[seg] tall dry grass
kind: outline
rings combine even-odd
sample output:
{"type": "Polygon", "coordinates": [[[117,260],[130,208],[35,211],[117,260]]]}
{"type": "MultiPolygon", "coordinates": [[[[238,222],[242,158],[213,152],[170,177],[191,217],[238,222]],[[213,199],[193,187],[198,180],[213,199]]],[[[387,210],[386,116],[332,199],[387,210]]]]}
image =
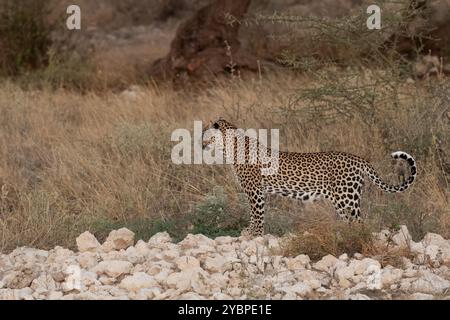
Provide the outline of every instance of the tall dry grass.
{"type": "MultiPolygon", "coordinates": [[[[285,74],[267,76],[261,80],[234,80],[200,92],[186,93],[153,87],[142,88],[133,95],[87,93],[83,95],[62,90],[24,91],[12,83],[5,82],[0,85],[0,252],[24,245],[46,248],[58,245],[73,247],[75,236],[88,229],[102,239],[112,229],[125,225],[137,232],[139,237],[147,238],[156,231],[167,230],[179,235],[194,230],[205,230],[199,225],[208,219],[208,229],[215,223],[214,217],[223,215],[236,222],[235,228],[244,227],[249,210],[227,167],[198,165],[174,165],[171,161],[171,132],[178,128],[193,129],[193,120],[209,120],[222,116],[244,128],[280,128],[281,149],[302,152],[337,150],[355,153],[370,160],[388,181],[397,182],[389,155],[390,151],[403,150],[416,156],[419,171],[417,182],[404,194],[386,195],[367,184],[363,198],[363,207],[372,230],[407,224],[416,238],[430,230],[449,236],[450,219],[449,184],[438,149],[449,140],[448,114],[449,82],[445,79],[399,85],[397,94],[389,96],[380,84],[377,88],[374,104],[376,115],[371,121],[366,121],[364,112],[352,112],[352,117],[338,117],[331,121],[321,122],[313,117],[323,117],[322,112],[312,113],[310,102],[297,99],[299,88],[320,88],[321,84],[306,76],[285,74]],[[221,186],[225,198],[210,197],[217,186],[221,186]]],[[[268,197],[268,230],[277,234],[307,227],[323,215],[333,215],[332,207],[325,203],[310,206],[277,197],[268,197]]],[[[371,77],[366,71],[359,71],[358,80],[371,77]]],[[[328,70],[337,75],[345,70],[328,70]]]]}

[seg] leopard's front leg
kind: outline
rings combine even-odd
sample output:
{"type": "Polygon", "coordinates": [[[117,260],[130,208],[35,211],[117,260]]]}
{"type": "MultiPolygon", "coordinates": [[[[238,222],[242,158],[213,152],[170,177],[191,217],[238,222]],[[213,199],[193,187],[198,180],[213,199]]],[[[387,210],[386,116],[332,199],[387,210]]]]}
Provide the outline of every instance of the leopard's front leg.
{"type": "Polygon", "coordinates": [[[258,189],[246,192],[251,208],[250,225],[242,231],[241,235],[248,236],[254,236],[252,237],[262,236],[264,233],[264,206],[265,204],[263,191],[258,189]]]}

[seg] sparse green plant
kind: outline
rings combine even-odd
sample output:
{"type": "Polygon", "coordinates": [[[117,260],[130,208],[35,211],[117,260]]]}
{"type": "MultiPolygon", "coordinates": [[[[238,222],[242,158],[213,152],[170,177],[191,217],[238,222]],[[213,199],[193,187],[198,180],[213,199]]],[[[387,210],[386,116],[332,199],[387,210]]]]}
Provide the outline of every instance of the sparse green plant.
{"type": "Polygon", "coordinates": [[[48,55],[51,44],[51,33],[54,27],[48,22],[49,2],[44,0],[25,0],[21,1],[5,0],[0,2],[0,46],[2,49],[2,54],[0,58],[0,72],[6,75],[10,75],[15,76],[28,71],[38,69],[47,66],[49,59],[48,55]]]}
{"type": "Polygon", "coordinates": [[[342,254],[346,253],[349,255],[356,253],[368,253],[373,247],[373,241],[372,230],[369,226],[364,224],[358,225],[353,225],[340,221],[334,221],[325,217],[303,222],[300,228],[291,236],[285,239],[283,245],[285,255],[292,256],[296,256],[300,254],[305,254],[315,261],[319,260],[324,256],[330,254],[337,257],[342,254]]]}

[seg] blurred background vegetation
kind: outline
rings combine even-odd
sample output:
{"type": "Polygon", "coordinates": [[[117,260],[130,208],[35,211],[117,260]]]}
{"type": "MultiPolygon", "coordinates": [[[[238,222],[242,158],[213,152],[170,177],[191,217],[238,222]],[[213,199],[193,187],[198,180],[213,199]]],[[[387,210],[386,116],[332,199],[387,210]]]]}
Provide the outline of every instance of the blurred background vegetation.
{"type": "Polygon", "coordinates": [[[450,237],[449,175],[450,125],[449,39],[450,1],[375,1],[382,9],[382,30],[368,30],[366,26],[368,1],[356,0],[312,0],[252,1],[240,17],[228,13],[216,28],[204,24],[217,19],[196,20],[199,11],[213,15],[216,2],[211,0],[79,1],[82,12],[82,31],[70,31],[65,28],[65,9],[70,3],[64,0],[0,0],[0,250],[5,251],[23,245],[47,248],[57,245],[73,247],[75,237],[87,229],[103,240],[111,230],[126,226],[145,240],[158,231],[168,231],[177,240],[189,233],[202,233],[208,236],[238,235],[248,222],[248,204],[226,167],[177,166],[172,163],[170,133],[177,128],[193,128],[193,120],[207,121],[222,116],[242,127],[280,128],[281,149],[300,152],[337,150],[354,153],[368,159],[389,183],[397,183],[396,165],[387,157],[392,151],[403,150],[414,155],[418,163],[419,177],[413,188],[404,194],[386,195],[369,184],[365,186],[363,206],[368,221],[364,228],[348,229],[336,222],[331,206],[326,203],[307,205],[277,197],[268,197],[266,232],[281,235],[291,232],[299,235],[288,249],[291,255],[311,248],[310,255],[368,250],[371,232],[406,224],[416,240],[431,231],[450,237]],[[217,30],[214,43],[207,56],[181,50],[191,43],[201,47],[205,30],[217,30]],[[186,46],[174,46],[184,30],[195,31],[186,46]],[[226,39],[230,34],[227,28],[235,28],[237,39],[226,39]],[[175,57],[180,64],[166,63],[175,57]],[[161,68],[171,69],[161,76],[161,68]]]}

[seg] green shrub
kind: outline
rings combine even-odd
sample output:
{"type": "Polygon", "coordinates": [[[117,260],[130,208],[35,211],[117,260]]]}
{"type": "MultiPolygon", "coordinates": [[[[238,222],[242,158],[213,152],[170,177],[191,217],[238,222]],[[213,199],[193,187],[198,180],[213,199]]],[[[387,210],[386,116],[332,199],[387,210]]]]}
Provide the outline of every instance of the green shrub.
{"type": "Polygon", "coordinates": [[[207,195],[204,201],[196,205],[188,215],[187,219],[191,226],[189,232],[195,234],[200,233],[212,238],[220,236],[239,236],[241,231],[245,228],[248,223],[248,217],[245,203],[242,198],[238,201],[237,210],[231,207],[223,188],[217,186],[211,193],[207,195]],[[238,211],[236,215],[232,213],[238,211]]]}
{"type": "Polygon", "coordinates": [[[50,34],[54,27],[48,22],[47,18],[49,11],[49,2],[46,0],[22,0],[18,1],[10,0],[3,0],[0,5],[0,74],[15,76],[27,71],[34,70],[46,66],[49,60],[48,52],[51,45],[51,39],[50,34]]]}

